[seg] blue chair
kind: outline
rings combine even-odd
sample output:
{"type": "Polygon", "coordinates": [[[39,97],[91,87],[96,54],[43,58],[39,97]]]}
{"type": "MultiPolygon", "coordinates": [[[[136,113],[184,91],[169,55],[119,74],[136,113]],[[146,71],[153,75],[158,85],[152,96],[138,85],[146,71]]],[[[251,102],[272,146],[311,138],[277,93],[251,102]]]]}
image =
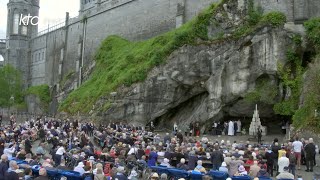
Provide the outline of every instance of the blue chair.
{"type": "Polygon", "coordinates": [[[281,180],[295,180],[293,179],[278,179],[281,180]]]}
{"type": "Polygon", "coordinates": [[[229,174],[225,172],[223,172],[219,171],[211,170],[210,169],[209,174],[214,180],[224,180],[228,178],[229,176],[229,174]]]}
{"type": "Polygon", "coordinates": [[[168,169],[169,173],[169,176],[175,177],[173,178],[176,179],[176,180],[180,178],[188,179],[189,177],[189,173],[187,171],[179,169],[171,168],[168,169]]]}
{"type": "Polygon", "coordinates": [[[272,178],[268,177],[259,177],[258,176],[259,180],[272,180],[272,178]]]}
{"type": "Polygon", "coordinates": [[[73,171],[59,170],[59,175],[62,176],[67,177],[68,180],[82,180],[82,177],[79,172],[73,171]]]}
{"type": "Polygon", "coordinates": [[[234,176],[233,175],[232,180],[250,180],[253,179],[249,176],[234,176]]]}
{"type": "Polygon", "coordinates": [[[160,176],[162,173],[169,174],[168,168],[167,167],[159,166],[151,166],[150,168],[156,171],[157,171],[157,172],[160,176]]]}
{"type": "Polygon", "coordinates": [[[200,172],[196,171],[192,171],[190,175],[190,176],[192,180],[202,180],[202,178],[203,174],[200,172]]]}

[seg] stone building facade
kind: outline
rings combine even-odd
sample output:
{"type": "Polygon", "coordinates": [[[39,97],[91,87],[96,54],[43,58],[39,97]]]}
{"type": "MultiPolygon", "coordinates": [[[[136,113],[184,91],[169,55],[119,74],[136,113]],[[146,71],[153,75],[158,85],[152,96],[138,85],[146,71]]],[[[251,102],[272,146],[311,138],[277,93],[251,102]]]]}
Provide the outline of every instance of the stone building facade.
{"type": "MultiPolygon", "coordinates": [[[[110,35],[118,35],[133,41],[138,40],[143,40],[163,33],[180,26],[194,17],[202,10],[212,3],[220,1],[218,0],[80,0],[80,4],[79,16],[72,18],[66,13],[65,22],[55,25],[44,31],[38,32],[38,25],[19,25],[20,16],[30,15],[35,16],[39,16],[39,0],[10,0],[8,4],[7,31],[7,38],[4,40],[0,40],[0,54],[4,57],[5,63],[8,63],[21,70],[24,78],[25,86],[33,86],[42,84],[46,84],[59,90],[59,83],[67,74],[74,73],[78,74],[79,80],[74,85],[74,89],[81,84],[83,75],[83,67],[88,66],[93,59],[95,52],[103,40],[110,35]]],[[[255,4],[262,7],[265,12],[272,11],[280,11],[286,14],[289,22],[293,22],[300,23],[311,17],[320,16],[320,0],[254,0],[255,4]]],[[[240,4],[246,5],[247,0],[238,0],[240,4]]]]}

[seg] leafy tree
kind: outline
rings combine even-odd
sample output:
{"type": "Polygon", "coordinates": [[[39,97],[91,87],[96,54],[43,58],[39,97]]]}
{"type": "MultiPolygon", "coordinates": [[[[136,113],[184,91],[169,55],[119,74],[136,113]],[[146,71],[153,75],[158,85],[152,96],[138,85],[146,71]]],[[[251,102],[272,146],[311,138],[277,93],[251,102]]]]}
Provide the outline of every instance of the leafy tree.
{"type": "Polygon", "coordinates": [[[4,67],[0,68],[0,107],[9,107],[15,104],[19,104],[23,102],[22,83],[21,73],[13,67],[10,65],[5,65],[4,67]]]}

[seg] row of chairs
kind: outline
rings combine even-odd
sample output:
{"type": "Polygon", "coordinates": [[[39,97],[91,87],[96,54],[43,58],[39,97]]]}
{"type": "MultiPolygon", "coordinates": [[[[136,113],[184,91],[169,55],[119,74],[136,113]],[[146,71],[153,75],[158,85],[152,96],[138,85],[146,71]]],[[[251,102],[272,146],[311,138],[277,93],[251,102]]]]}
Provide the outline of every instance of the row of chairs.
{"type": "MultiPolygon", "coordinates": [[[[82,177],[79,172],[62,170],[54,168],[46,168],[47,173],[48,177],[52,180],[59,180],[63,177],[65,177],[69,180],[82,180],[82,177]]],[[[10,160],[15,160],[17,163],[19,167],[19,169],[25,169],[28,165],[28,163],[27,162],[23,160],[20,160],[13,158],[10,160]]],[[[31,167],[34,176],[38,176],[39,175],[39,171],[41,167],[40,165],[36,165],[31,167]]]]}
{"type": "MultiPolygon", "coordinates": [[[[202,178],[205,174],[202,173],[197,171],[191,171],[191,172],[180,169],[174,168],[170,168],[159,166],[151,166],[150,168],[155,171],[159,174],[163,174],[163,173],[167,174],[170,178],[170,179],[174,179],[176,180],[180,178],[195,180],[202,180],[202,178]]],[[[226,180],[229,176],[228,173],[223,172],[219,171],[211,170],[205,175],[207,175],[211,176],[214,180],[226,180]]],[[[233,180],[253,180],[253,177],[249,176],[234,176],[230,177],[233,180]]],[[[272,180],[271,178],[267,177],[259,177],[259,180],[272,180]]],[[[288,179],[280,179],[283,180],[290,180],[288,179]]]]}

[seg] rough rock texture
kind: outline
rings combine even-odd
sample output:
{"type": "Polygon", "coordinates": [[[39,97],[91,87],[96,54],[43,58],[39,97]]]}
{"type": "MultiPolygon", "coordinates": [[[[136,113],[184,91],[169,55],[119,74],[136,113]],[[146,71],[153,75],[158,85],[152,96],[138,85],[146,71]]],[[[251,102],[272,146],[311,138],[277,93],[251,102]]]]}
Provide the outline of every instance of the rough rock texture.
{"type": "MultiPolygon", "coordinates": [[[[253,104],[247,103],[242,100],[246,93],[255,88],[255,80],[261,76],[270,76],[270,80],[276,78],[277,70],[277,62],[286,60],[286,49],[291,42],[287,32],[281,28],[277,29],[273,29],[269,27],[265,27],[248,36],[235,41],[231,40],[210,44],[211,43],[195,46],[185,46],[171,54],[165,65],[155,68],[150,72],[146,81],[142,83],[135,84],[129,88],[119,88],[118,93],[113,101],[109,110],[104,113],[104,119],[108,120],[126,120],[130,123],[145,125],[153,119],[157,125],[169,128],[176,121],[182,129],[186,128],[190,122],[197,121],[203,124],[213,120],[218,120],[226,115],[233,116],[251,116],[253,112],[253,104]]],[[[259,109],[262,117],[268,117],[271,113],[270,106],[264,105],[259,109]]]]}

